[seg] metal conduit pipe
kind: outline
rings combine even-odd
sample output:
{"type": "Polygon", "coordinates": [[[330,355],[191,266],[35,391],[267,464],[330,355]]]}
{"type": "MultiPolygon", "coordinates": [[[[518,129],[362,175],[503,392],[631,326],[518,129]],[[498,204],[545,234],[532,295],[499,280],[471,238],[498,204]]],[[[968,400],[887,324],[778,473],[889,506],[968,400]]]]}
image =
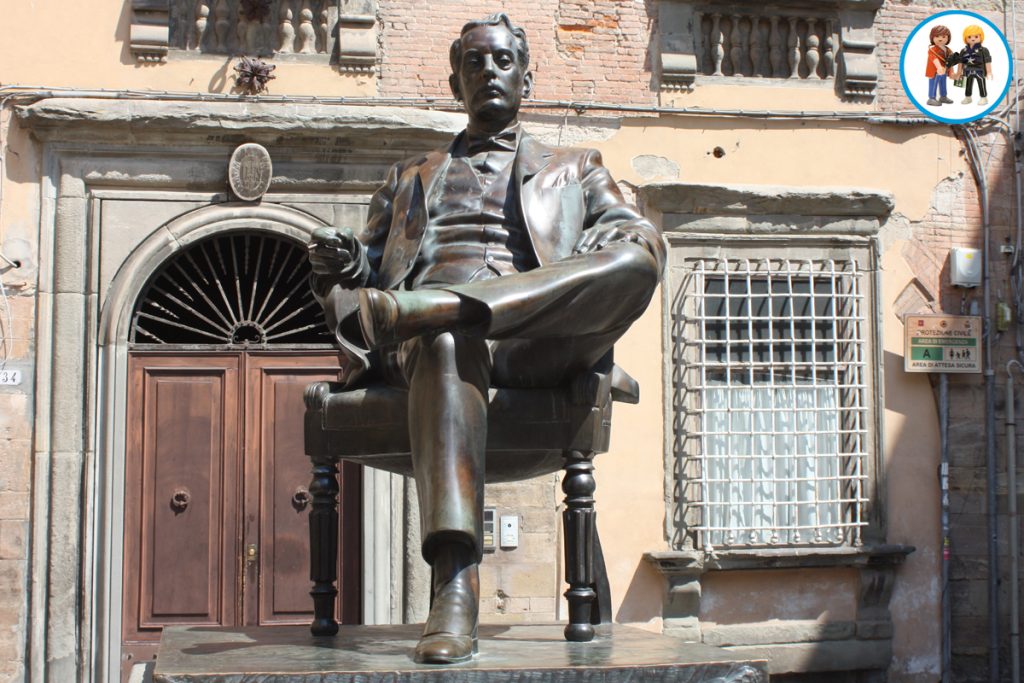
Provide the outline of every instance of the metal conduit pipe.
{"type": "MultiPolygon", "coordinates": [[[[453,99],[412,97],[388,98],[304,96],[300,95],[278,96],[263,95],[252,96],[223,93],[209,93],[96,89],[82,89],[26,85],[26,86],[0,86],[0,98],[13,97],[36,101],[51,98],[78,98],[136,100],[311,104],[328,104],[358,106],[414,107],[462,112],[462,106],[453,99]]],[[[557,100],[528,100],[523,103],[523,109],[573,110],[579,114],[589,111],[705,116],[720,116],[757,119],[808,119],[865,121],[875,124],[894,124],[946,126],[914,112],[882,114],[867,111],[802,111],[723,109],[698,107],[675,108],[652,105],[633,105],[612,103],[557,100]]]]}
{"type": "Polygon", "coordinates": [[[990,233],[987,180],[973,128],[969,125],[954,126],[954,131],[962,143],[977,186],[981,208],[983,237],[982,259],[984,362],[985,418],[986,511],[988,558],[989,673],[990,683],[1000,683],[999,669],[998,558],[997,498],[996,493],[997,477],[995,419],[995,379],[993,363],[994,334],[992,312],[990,233]]]}
{"type": "MultiPolygon", "coordinates": [[[[1024,367],[1016,360],[1010,360],[1006,366],[1007,377],[1006,390],[1006,455],[1008,486],[1009,550],[1011,558],[1016,558],[1019,550],[1019,537],[1016,487],[1017,461],[1016,450],[1014,384],[1012,368],[1015,364],[1019,370],[1024,371],[1024,367]]],[[[1016,682],[1020,681],[1021,668],[1019,616],[1020,612],[1019,593],[1019,564],[1013,560],[1010,565],[1010,601],[1011,619],[1009,628],[1012,681],[1016,682]]]]}
{"type": "Polygon", "coordinates": [[[939,373],[940,464],[940,488],[942,548],[941,581],[942,658],[941,683],[951,683],[951,596],[949,588],[951,552],[950,539],[949,463],[949,373],[939,373]]]}

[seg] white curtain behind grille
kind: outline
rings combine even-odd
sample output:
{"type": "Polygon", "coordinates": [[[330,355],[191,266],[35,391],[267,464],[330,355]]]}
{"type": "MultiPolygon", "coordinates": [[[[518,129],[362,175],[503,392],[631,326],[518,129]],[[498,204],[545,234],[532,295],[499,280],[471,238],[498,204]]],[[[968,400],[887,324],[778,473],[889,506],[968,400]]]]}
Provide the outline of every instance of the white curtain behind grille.
{"type": "Polygon", "coordinates": [[[707,543],[711,545],[753,545],[837,543],[842,541],[842,511],[842,496],[836,387],[805,384],[774,386],[768,383],[729,386],[723,381],[709,380],[704,392],[704,448],[707,543]]]}

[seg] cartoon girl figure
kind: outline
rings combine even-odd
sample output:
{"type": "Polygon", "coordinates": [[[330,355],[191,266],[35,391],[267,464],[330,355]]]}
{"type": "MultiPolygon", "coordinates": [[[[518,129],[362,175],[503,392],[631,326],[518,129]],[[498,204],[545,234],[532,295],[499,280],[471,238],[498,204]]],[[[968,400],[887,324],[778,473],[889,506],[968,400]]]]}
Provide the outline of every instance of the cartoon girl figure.
{"type": "Polygon", "coordinates": [[[966,44],[964,48],[952,56],[950,65],[957,64],[957,78],[963,76],[965,80],[965,97],[961,103],[969,105],[972,101],[972,84],[977,81],[980,98],[977,103],[982,106],[988,104],[987,95],[986,79],[992,78],[992,68],[990,51],[982,45],[984,38],[984,31],[979,25],[973,24],[966,27],[963,32],[963,39],[966,44]]]}
{"type": "Polygon", "coordinates": [[[941,104],[950,104],[954,101],[947,97],[946,83],[947,73],[947,62],[953,51],[948,46],[951,40],[951,33],[948,27],[941,25],[935,25],[931,30],[929,35],[930,43],[925,76],[929,79],[929,98],[926,103],[931,106],[941,106],[941,104]]]}

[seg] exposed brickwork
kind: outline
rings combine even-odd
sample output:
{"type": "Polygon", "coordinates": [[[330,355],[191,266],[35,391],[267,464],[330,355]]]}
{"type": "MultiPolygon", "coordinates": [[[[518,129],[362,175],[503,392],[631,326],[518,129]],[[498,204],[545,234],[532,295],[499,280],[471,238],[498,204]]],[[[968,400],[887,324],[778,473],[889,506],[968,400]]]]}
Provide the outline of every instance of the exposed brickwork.
{"type": "MultiPolygon", "coordinates": [[[[953,679],[967,683],[989,681],[988,588],[988,537],[986,511],[985,433],[983,377],[962,375],[951,382],[950,460],[952,561],[951,566],[953,679]]],[[[975,180],[970,174],[944,180],[935,190],[932,209],[922,221],[913,225],[913,240],[902,252],[921,283],[936,300],[936,311],[950,313],[981,313],[982,291],[954,289],[948,285],[948,252],[953,246],[982,247],[983,233],[979,194],[975,180]]],[[[998,253],[999,246],[1016,239],[1013,186],[1013,151],[1003,130],[992,127],[981,138],[981,155],[987,161],[990,207],[993,301],[1011,302],[1012,294],[1008,278],[1008,258],[998,253]]],[[[883,66],[877,98],[877,108],[888,112],[913,108],[903,91],[897,68],[902,44],[916,24],[951,5],[886,3],[877,14],[876,33],[883,66]]],[[[1006,503],[1004,409],[1006,364],[1015,354],[1013,331],[997,336],[993,361],[997,384],[997,446],[999,462],[1000,555],[1001,663],[1002,680],[1009,680],[1008,628],[1009,624],[1008,572],[1006,503]]],[[[998,26],[1006,27],[1002,7],[989,2],[956,3],[957,7],[981,12],[998,26]]],[[[1018,35],[1024,34],[1024,17],[1019,17],[1018,35]]],[[[1020,393],[1016,410],[1019,416],[1024,393],[1020,393]]],[[[1021,55],[1023,45],[1016,45],[1013,53],[1021,55]]],[[[1024,385],[1018,374],[1018,386],[1024,385]]]]}
{"type": "Polygon", "coordinates": [[[652,0],[532,0],[500,3],[471,0],[464,2],[419,3],[412,0],[381,0],[383,58],[381,72],[380,94],[384,97],[406,96],[450,98],[448,48],[467,19],[483,17],[498,10],[507,12],[514,22],[526,30],[531,49],[531,67],[536,77],[535,99],[572,100],[654,104],[657,98],[651,83],[650,38],[656,16],[656,3],[652,0]]]}

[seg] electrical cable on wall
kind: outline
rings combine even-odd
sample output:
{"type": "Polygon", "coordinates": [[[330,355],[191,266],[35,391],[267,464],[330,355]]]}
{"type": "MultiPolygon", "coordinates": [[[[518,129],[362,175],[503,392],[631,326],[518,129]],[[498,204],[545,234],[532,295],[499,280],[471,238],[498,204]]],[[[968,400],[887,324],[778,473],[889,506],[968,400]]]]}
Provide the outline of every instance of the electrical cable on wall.
{"type": "MultiPolygon", "coordinates": [[[[11,354],[10,345],[10,340],[13,333],[13,318],[11,312],[11,307],[6,288],[2,277],[0,277],[0,301],[3,307],[5,315],[0,324],[0,350],[2,350],[2,354],[0,354],[0,371],[4,370],[11,354]]],[[[0,253],[0,258],[14,267],[16,262],[12,262],[0,253]]]]}

